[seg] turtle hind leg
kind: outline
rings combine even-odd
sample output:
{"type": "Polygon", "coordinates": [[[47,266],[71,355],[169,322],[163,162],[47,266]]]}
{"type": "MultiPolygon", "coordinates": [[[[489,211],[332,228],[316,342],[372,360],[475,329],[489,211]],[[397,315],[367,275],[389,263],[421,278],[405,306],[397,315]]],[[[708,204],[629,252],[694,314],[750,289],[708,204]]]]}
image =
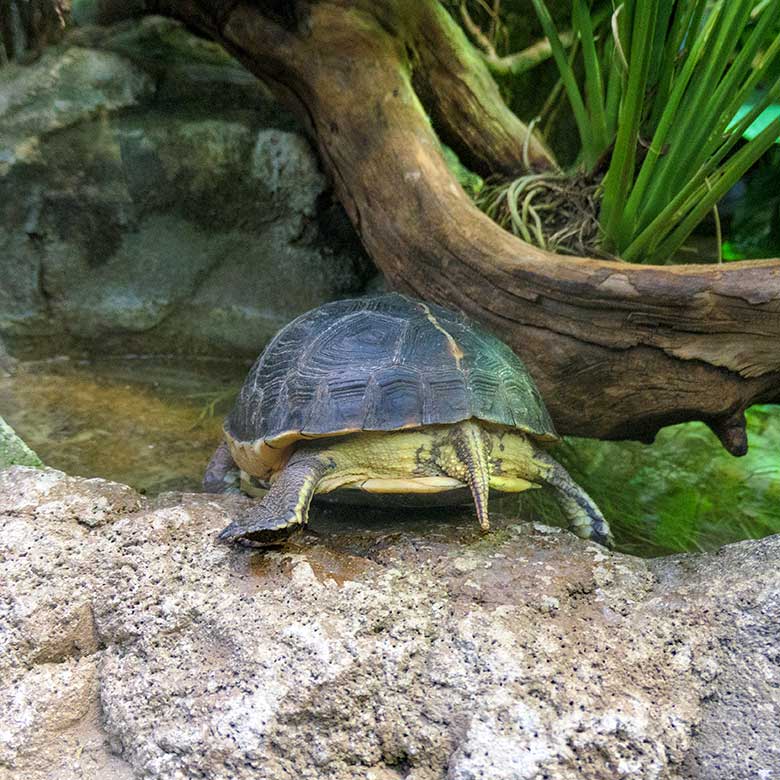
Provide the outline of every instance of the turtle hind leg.
{"type": "Polygon", "coordinates": [[[588,495],[571,477],[564,467],[545,452],[536,449],[534,460],[540,467],[540,478],[543,483],[554,489],[557,501],[568,521],[570,530],[581,538],[592,540],[609,548],[614,547],[614,541],[609,525],[596,504],[588,495]]]}
{"type": "Polygon", "coordinates": [[[331,469],[331,464],[315,455],[301,453],[300,457],[293,456],[272,485],[268,493],[243,516],[226,527],[219,535],[219,541],[242,543],[247,546],[263,546],[279,544],[307,523],[310,503],[322,476],[331,469]]]}
{"type": "Polygon", "coordinates": [[[239,493],[240,471],[232,456],[226,443],[222,442],[218,447],[207,465],[202,482],[203,490],[208,493],[239,493]]]}

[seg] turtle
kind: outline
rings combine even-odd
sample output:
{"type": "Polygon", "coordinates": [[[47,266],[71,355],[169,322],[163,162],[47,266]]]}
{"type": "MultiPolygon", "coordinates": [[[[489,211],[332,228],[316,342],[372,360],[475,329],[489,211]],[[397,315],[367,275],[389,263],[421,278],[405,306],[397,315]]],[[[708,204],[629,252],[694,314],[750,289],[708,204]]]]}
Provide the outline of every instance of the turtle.
{"type": "Polygon", "coordinates": [[[439,506],[473,501],[481,529],[489,530],[488,502],[491,494],[513,493],[544,485],[552,489],[573,533],[612,547],[610,527],[596,504],[544,447],[559,440],[542,397],[524,363],[506,344],[459,313],[396,293],[329,302],[298,317],[279,331],[251,369],[223,428],[224,439],[205,471],[204,489],[219,492],[237,468],[269,491],[251,510],[224,529],[218,538],[251,546],[274,546],[305,525],[313,496],[327,496],[347,502],[439,506]]]}

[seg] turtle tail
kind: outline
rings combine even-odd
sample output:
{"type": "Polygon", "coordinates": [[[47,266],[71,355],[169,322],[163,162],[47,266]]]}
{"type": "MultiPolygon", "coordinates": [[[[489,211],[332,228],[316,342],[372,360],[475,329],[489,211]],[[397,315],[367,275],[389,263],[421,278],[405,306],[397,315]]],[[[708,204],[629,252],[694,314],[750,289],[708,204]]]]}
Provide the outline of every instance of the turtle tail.
{"type": "Polygon", "coordinates": [[[465,469],[465,479],[472,493],[477,515],[481,528],[485,531],[489,530],[488,500],[490,475],[488,457],[483,431],[479,425],[471,421],[467,421],[455,426],[452,432],[457,458],[465,469]]]}

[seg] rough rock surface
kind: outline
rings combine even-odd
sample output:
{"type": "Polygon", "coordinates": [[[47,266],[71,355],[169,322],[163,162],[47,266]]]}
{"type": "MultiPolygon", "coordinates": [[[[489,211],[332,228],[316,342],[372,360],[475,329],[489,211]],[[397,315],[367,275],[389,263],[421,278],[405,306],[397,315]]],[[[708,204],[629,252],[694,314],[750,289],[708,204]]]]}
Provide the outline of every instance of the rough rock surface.
{"type": "Polygon", "coordinates": [[[124,486],[17,467],[0,472],[0,642],[0,711],[0,777],[15,778],[274,778],[457,780],[599,780],[603,778],[771,780],[780,764],[780,621],[780,536],[734,545],[712,554],[649,561],[613,554],[556,529],[497,518],[495,533],[481,538],[471,518],[438,513],[404,519],[324,509],[316,515],[312,533],[274,552],[250,552],[218,545],[213,538],[247,499],[169,494],[149,503],[124,486]]]}
{"type": "Polygon", "coordinates": [[[190,36],[173,22],[154,18],[109,30],[81,29],[32,65],[4,67],[0,111],[0,334],[18,351],[27,345],[55,350],[83,346],[101,351],[154,350],[256,355],[277,329],[296,315],[324,301],[362,291],[369,274],[369,264],[340,209],[330,203],[317,159],[294,120],[272,99],[264,87],[214,45],[190,36]]]}

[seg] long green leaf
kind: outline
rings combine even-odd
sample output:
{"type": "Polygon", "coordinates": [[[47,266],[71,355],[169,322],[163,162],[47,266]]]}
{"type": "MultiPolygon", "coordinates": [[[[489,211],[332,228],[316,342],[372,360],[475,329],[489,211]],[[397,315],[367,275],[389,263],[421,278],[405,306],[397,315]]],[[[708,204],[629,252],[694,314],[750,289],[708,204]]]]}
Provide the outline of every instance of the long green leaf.
{"type": "MultiPolygon", "coordinates": [[[[744,99],[745,90],[752,91],[753,76],[743,87],[738,87],[753,56],[775,20],[777,9],[760,22],[715,90],[711,83],[701,78],[689,83],[692,72],[691,65],[697,64],[704,42],[709,42],[708,29],[703,32],[698,45],[692,50],[665,109],[626,209],[629,214],[636,215],[642,203],[645,214],[637,216],[636,227],[642,229],[656,213],[667,192],[677,190],[690,170],[696,170],[713,151],[729,122],[744,99]],[[669,142],[673,147],[668,159],[658,164],[658,159],[674,122],[678,134],[672,133],[669,142]],[[676,111],[684,94],[686,107],[680,112],[676,111]],[[702,104],[707,108],[703,115],[699,109],[702,104]],[[680,148],[683,143],[687,148],[681,155],[680,148]],[[685,129],[692,123],[694,130],[685,129]],[[687,165],[683,164],[687,154],[687,165]],[[697,124],[703,131],[696,130],[697,124]]],[[[729,43],[727,51],[721,53],[721,61],[726,63],[733,43],[729,43]]],[[[742,0],[742,21],[747,21],[747,4],[742,0]]],[[[709,64],[714,67],[712,60],[716,48],[714,44],[707,46],[712,56],[709,64]]],[[[776,40],[769,49],[780,50],[780,40],[776,40]]],[[[756,79],[762,74],[758,68],[753,75],[756,79]]],[[[730,23],[734,20],[724,16],[724,23],[730,23]]],[[[733,35],[738,37],[740,31],[732,29],[733,35]]],[[[721,27],[725,37],[726,27],[721,27]]],[[[712,26],[713,17],[708,21],[712,26]]]]}
{"type": "Polygon", "coordinates": [[[718,175],[718,168],[721,162],[739,141],[742,135],[772,100],[780,98],[780,84],[776,84],[774,88],[743,117],[732,129],[731,133],[713,156],[694,174],[690,176],[683,187],[669,199],[664,208],[658,212],[646,227],[635,235],[629,246],[622,251],[621,255],[626,261],[635,262],[649,255],[672,226],[680,221],[696,204],[705,192],[705,179],[714,180],[718,175]]]}
{"type": "MultiPolygon", "coordinates": [[[[612,0],[612,7],[620,3],[611,20],[612,34],[600,39],[598,26],[607,6],[599,3],[599,12],[590,12],[590,0],[572,0],[572,27],[583,54],[584,78],[580,84],[576,76],[573,53],[567,57],[544,0],[531,0],[550,44],[581,138],[583,163],[591,169],[614,141],[609,167],[603,182],[600,221],[604,248],[622,255],[627,260],[667,260],[724,193],[774,141],[767,133],[777,133],[777,121],[764,128],[754,141],[743,144],[741,136],[776,96],[777,83],[745,114],[741,108],[780,59],[780,38],[775,33],[780,17],[780,0],[685,0],[612,0]],[[638,167],[637,161],[644,138],[652,139],[638,167]],[[736,144],[744,145],[734,154],[736,144]]],[[[510,217],[528,228],[530,193],[510,217]]]]}
{"type": "Polygon", "coordinates": [[[650,58],[650,47],[654,37],[654,26],[657,8],[653,2],[638,3],[633,21],[627,89],[621,109],[621,120],[618,129],[615,147],[605,181],[600,220],[607,249],[621,246],[621,236],[617,233],[621,223],[621,211],[633,180],[638,139],[647,82],[650,58]]]}
{"type": "Polygon", "coordinates": [[[717,18],[711,41],[699,65],[690,89],[686,93],[683,110],[679,113],[667,140],[674,152],[660,161],[653,179],[654,192],[649,196],[646,204],[652,214],[661,207],[661,187],[673,191],[679,189],[691,171],[695,171],[712,152],[713,146],[719,142],[719,134],[715,130],[715,123],[723,108],[712,100],[718,84],[728,65],[739,36],[749,17],[750,3],[745,0],[736,0],[716,7],[713,13],[717,18]]]}
{"type": "Polygon", "coordinates": [[[712,208],[764,153],[773,143],[780,130],[780,120],[775,120],[752,142],[741,149],[730,161],[728,167],[722,170],[718,180],[694,208],[657,248],[648,260],[650,262],[664,261],[673,255],[712,208]]]}
{"type": "MultiPolygon", "coordinates": [[[[692,158],[698,167],[697,173],[693,174],[689,171],[685,179],[679,179],[683,189],[692,182],[697,181],[697,176],[712,176],[720,163],[736,144],[749,127],[780,93],[780,84],[776,84],[774,89],[767,93],[752,106],[751,110],[741,116],[739,122],[733,121],[738,109],[731,107],[712,130],[712,137],[707,146],[706,155],[700,154],[692,158]],[[727,127],[725,124],[726,118],[730,119],[727,127]]],[[[646,209],[645,217],[640,228],[656,220],[659,212],[651,203],[646,209]]],[[[652,182],[656,188],[660,188],[667,179],[660,175],[652,182]]],[[[780,54],[780,38],[771,44],[780,54]]],[[[667,183],[667,192],[674,192],[675,183],[667,183]]],[[[663,190],[658,189],[660,203],[664,202],[663,190]]],[[[735,97],[741,100],[745,90],[740,90],[735,97]]],[[[746,84],[750,88],[756,79],[751,78],[746,84]]],[[[666,209],[662,208],[659,214],[663,214],[666,209]]]]}
{"type": "Polygon", "coordinates": [[[742,104],[746,96],[751,93],[764,73],[764,67],[770,64],[780,50],[780,38],[775,38],[762,58],[766,65],[754,67],[754,62],[766,41],[771,39],[780,18],[780,3],[776,3],[772,9],[766,9],[740,49],[720,83],[712,100],[718,102],[723,101],[726,107],[723,111],[727,114],[722,120],[725,126],[731,121],[735,112],[742,104]]]}
{"type": "MultiPolygon", "coordinates": [[[[700,118],[701,128],[698,135],[691,139],[693,147],[700,138],[703,146],[692,154],[692,160],[703,160],[709,152],[707,144],[716,144],[744,100],[745,96],[753,91],[755,82],[762,73],[758,69],[745,81],[755,55],[773,26],[774,17],[767,13],[729,65],[735,46],[734,39],[726,44],[723,56],[725,66],[718,81],[714,80],[710,83],[704,82],[701,86],[702,92],[709,93],[709,98],[703,104],[707,110],[700,118]],[[717,85],[713,92],[712,85],[717,85]]],[[[745,6],[742,14],[734,18],[731,34],[733,39],[741,38],[742,33],[749,20],[749,3],[743,2],[745,6]]],[[[774,43],[774,51],[780,51],[780,38],[774,43]]]]}
{"type": "Polygon", "coordinates": [[[684,3],[678,3],[672,17],[672,26],[666,41],[661,64],[661,71],[650,117],[648,129],[654,133],[658,126],[662,115],[670,99],[674,78],[682,52],[689,52],[690,46],[684,46],[685,41],[697,35],[702,14],[707,0],[696,0],[688,4],[687,10],[684,10],[684,3]]]}
{"type": "Polygon", "coordinates": [[[614,43],[610,38],[604,45],[604,55],[609,65],[609,72],[607,81],[606,100],[605,110],[608,136],[611,140],[615,135],[618,123],[620,102],[623,90],[623,80],[622,65],[616,52],[614,43]]]}
{"type": "Polygon", "coordinates": [[[567,59],[566,54],[551,16],[543,0],[532,0],[536,12],[545,34],[549,40],[552,52],[571,105],[580,136],[582,145],[584,162],[587,167],[592,167],[597,156],[595,150],[591,128],[586,109],[572,68],[567,59]]]}
{"type": "Polygon", "coordinates": [[[594,33],[589,10],[584,0],[573,0],[573,26],[579,34],[582,48],[585,71],[585,90],[592,128],[595,156],[601,156],[609,142],[605,109],[604,92],[600,64],[595,44],[594,33]]]}
{"type": "MultiPolygon", "coordinates": [[[[664,108],[657,128],[630,195],[625,205],[622,230],[623,235],[634,235],[637,229],[641,229],[647,220],[642,220],[640,208],[646,200],[645,191],[651,190],[647,199],[652,200],[653,187],[658,190],[666,186],[662,176],[656,176],[659,159],[666,154],[667,137],[676,121],[680,107],[696,68],[706,50],[714,19],[713,18],[692,45],[687,50],[687,54],[679,76],[675,79],[671,94],[664,108]]],[[[699,0],[694,11],[695,18],[700,18],[699,13],[707,0],[699,0]]],[[[654,213],[650,207],[650,214],[654,213]]]]}

